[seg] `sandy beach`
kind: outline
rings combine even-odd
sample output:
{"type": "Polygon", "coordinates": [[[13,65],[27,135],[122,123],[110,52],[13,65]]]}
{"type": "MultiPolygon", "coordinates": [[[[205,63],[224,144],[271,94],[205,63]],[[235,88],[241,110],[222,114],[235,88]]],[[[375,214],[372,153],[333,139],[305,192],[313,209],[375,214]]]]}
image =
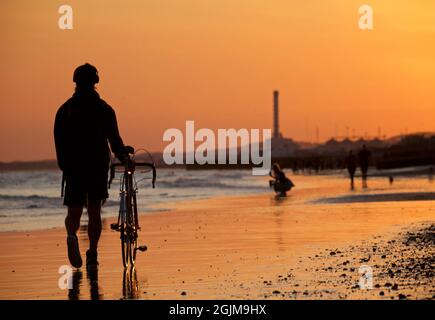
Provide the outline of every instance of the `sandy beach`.
{"type": "MultiPolygon", "coordinates": [[[[357,190],[352,193],[343,187],[338,193],[333,182],[312,177],[313,181],[324,181],[317,187],[297,187],[284,199],[275,199],[271,193],[254,195],[213,197],[209,199],[180,202],[170,211],[141,215],[140,244],[148,245],[148,251],[139,254],[135,270],[124,273],[122,265],[118,234],[110,230],[111,219],[104,219],[99,254],[100,266],[98,272],[88,273],[85,268],[74,271],[72,290],[59,289],[59,266],[68,265],[64,228],[26,232],[4,232],[0,234],[0,299],[119,299],[128,298],[151,299],[394,299],[402,298],[415,299],[433,298],[435,293],[433,250],[433,229],[428,229],[435,221],[434,185],[430,183],[420,191],[426,196],[409,197],[404,201],[396,201],[409,192],[399,184],[384,200],[376,196],[370,200],[360,198],[373,196],[384,181],[374,181],[369,190],[357,190]],[[369,265],[373,270],[373,289],[362,290],[358,286],[360,265],[369,265]],[[342,200],[331,203],[328,199],[333,196],[342,200]]],[[[79,237],[82,256],[87,248],[86,227],[83,223],[79,237]]]]}

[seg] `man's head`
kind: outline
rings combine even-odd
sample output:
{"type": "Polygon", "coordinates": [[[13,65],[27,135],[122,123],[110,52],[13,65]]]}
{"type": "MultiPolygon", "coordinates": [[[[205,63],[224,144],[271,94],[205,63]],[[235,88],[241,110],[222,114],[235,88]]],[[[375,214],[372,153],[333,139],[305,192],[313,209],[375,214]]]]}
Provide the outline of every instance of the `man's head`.
{"type": "Polygon", "coordinates": [[[80,66],[75,69],[73,77],[73,80],[76,84],[77,88],[94,88],[94,85],[99,82],[99,78],[97,69],[93,66],[88,63],[84,63],[86,64],[80,66]]]}

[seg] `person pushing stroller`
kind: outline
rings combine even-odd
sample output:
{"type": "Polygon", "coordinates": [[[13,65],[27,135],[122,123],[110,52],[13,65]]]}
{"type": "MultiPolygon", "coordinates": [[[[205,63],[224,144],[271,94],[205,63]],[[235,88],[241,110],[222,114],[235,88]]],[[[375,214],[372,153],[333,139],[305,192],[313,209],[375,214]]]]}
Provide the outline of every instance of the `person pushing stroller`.
{"type": "Polygon", "coordinates": [[[269,174],[274,180],[270,180],[269,182],[269,186],[274,189],[274,190],[279,197],[285,197],[287,192],[291,190],[291,188],[295,186],[292,181],[288,178],[286,176],[282,169],[281,171],[280,165],[276,163],[272,165],[272,169],[269,174]]]}

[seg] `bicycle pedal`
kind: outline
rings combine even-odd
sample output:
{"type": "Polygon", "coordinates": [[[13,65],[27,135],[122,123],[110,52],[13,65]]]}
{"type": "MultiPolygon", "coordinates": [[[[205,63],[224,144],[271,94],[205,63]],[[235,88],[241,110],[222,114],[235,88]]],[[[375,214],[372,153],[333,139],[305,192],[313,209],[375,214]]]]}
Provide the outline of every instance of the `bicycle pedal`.
{"type": "Polygon", "coordinates": [[[117,223],[112,223],[110,226],[111,230],[119,231],[119,224],[117,223]]]}
{"type": "Polygon", "coordinates": [[[147,250],[147,246],[143,245],[145,246],[141,246],[137,247],[137,251],[138,250],[142,252],[148,251],[147,250]]]}

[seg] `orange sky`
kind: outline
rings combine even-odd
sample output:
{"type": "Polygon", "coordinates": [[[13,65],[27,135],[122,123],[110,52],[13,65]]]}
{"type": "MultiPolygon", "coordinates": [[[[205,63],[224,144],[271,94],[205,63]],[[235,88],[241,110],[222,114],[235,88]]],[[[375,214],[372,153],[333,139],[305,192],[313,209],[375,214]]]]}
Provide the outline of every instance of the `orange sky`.
{"type": "Polygon", "coordinates": [[[279,0],[233,0],[39,1],[8,0],[0,2],[1,67],[0,78],[0,161],[47,159],[55,156],[52,134],[54,115],[58,108],[73,93],[72,72],[77,65],[88,61],[98,67],[101,79],[98,90],[103,98],[116,109],[122,136],[127,143],[160,152],[165,145],[161,139],[166,128],[184,128],[185,120],[195,120],[196,127],[221,128],[272,128],[272,90],[280,89],[281,130],[284,135],[299,140],[315,140],[315,130],[318,125],[321,140],[346,133],[346,127],[353,128],[358,135],[376,135],[379,126],[383,134],[395,135],[405,131],[435,131],[435,1],[379,0],[319,0],[301,1],[279,0]],[[358,6],[366,3],[372,5],[374,13],[374,31],[363,31],[358,28],[358,6]],[[74,30],[60,30],[57,25],[59,7],[67,3],[74,8],[74,30]]]}

